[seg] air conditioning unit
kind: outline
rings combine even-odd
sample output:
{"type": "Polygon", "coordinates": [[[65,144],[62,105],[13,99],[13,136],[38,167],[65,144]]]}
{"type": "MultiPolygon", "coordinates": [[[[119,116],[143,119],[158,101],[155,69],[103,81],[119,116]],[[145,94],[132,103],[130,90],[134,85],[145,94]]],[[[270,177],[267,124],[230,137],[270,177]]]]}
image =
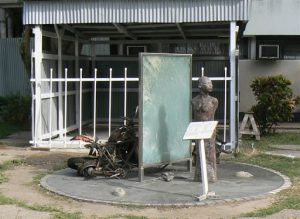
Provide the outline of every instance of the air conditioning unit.
{"type": "Polygon", "coordinates": [[[127,56],[138,56],[139,53],[143,52],[147,52],[147,46],[143,45],[139,46],[127,46],[127,56]]]}
{"type": "Polygon", "coordinates": [[[274,45],[260,44],[259,47],[259,58],[262,59],[279,59],[279,45],[274,45]]]}

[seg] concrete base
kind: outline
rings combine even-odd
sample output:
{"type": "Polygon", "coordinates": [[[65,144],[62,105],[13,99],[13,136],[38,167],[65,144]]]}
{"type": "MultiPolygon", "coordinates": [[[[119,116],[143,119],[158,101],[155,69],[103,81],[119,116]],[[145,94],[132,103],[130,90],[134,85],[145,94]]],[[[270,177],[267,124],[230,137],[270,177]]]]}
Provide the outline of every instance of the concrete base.
{"type": "Polygon", "coordinates": [[[125,179],[115,179],[100,177],[100,176],[93,178],[87,179],[77,176],[76,171],[69,169],[60,170],[43,178],[41,181],[42,186],[55,193],[80,200],[93,202],[136,205],[166,206],[178,205],[182,206],[203,205],[233,201],[239,201],[260,198],[278,192],[282,189],[289,187],[290,183],[289,179],[277,172],[255,166],[237,163],[223,163],[218,166],[218,182],[209,184],[209,192],[216,194],[213,196],[209,196],[204,200],[198,201],[197,197],[202,194],[202,187],[201,183],[192,181],[194,173],[186,172],[186,167],[184,164],[180,165],[172,165],[163,170],[156,168],[149,168],[145,170],[145,180],[142,182],[138,182],[138,177],[137,170],[131,171],[125,179]],[[170,172],[174,173],[174,179],[168,182],[161,177],[161,172],[170,172]],[[237,177],[236,173],[240,171],[249,172],[254,177],[247,178],[237,177]],[[114,195],[117,190],[122,190],[122,196],[114,195]]]}

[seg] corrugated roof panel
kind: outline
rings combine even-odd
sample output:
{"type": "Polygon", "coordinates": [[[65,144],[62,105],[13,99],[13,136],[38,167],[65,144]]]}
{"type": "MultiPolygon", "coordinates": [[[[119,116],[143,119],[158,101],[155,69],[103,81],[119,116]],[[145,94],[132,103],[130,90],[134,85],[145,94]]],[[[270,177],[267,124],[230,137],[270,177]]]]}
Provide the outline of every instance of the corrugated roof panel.
{"type": "Polygon", "coordinates": [[[68,24],[75,23],[171,23],[194,22],[227,21],[248,20],[249,11],[251,0],[163,0],[87,0],[83,1],[79,0],[33,1],[24,1],[23,14],[23,24],[59,24],[64,23],[68,24]]]}

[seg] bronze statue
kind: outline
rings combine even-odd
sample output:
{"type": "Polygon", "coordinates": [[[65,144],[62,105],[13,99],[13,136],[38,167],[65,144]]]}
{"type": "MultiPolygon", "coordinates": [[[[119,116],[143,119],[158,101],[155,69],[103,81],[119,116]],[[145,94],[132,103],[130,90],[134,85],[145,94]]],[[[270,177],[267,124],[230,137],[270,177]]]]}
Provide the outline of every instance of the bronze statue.
{"type": "MultiPolygon", "coordinates": [[[[213,86],[211,80],[207,77],[204,76],[199,78],[199,82],[198,86],[199,90],[199,94],[192,99],[193,115],[194,121],[214,121],[214,116],[218,106],[218,100],[214,97],[210,96],[209,93],[213,91],[213,86]]],[[[217,179],[216,155],[215,142],[216,135],[215,133],[209,141],[205,142],[205,149],[207,166],[207,170],[208,178],[209,182],[215,182],[217,179]]],[[[198,150],[196,150],[196,167],[194,181],[200,181],[201,176],[201,172],[199,158],[198,150]]]]}

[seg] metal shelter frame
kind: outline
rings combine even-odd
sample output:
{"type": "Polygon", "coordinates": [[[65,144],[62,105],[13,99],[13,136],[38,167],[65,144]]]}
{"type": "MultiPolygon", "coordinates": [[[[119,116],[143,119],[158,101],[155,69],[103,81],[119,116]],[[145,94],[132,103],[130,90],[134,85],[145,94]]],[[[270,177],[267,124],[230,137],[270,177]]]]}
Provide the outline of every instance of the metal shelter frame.
{"type": "MultiPolygon", "coordinates": [[[[236,46],[239,29],[238,22],[246,22],[248,19],[250,0],[216,0],[213,4],[210,0],[196,1],[153,1],[137,1],[133,0],[127,1],[110,1],[106,0],[96,1],[90,0],[83,3],[77,0],[57,1],[24,1],[23,24],[35,25],[33,33],[35,46],[33,54],[32,87],[34,101],[32,106],[33,114],[32,126],[34,127],[33,136],[33,144],[37,146],[46,139],[51,143],[52,137],[58,134],[62,139],[67,132],[77,128],[81,131],[82,121],[80,107],[80,91],[83,92],[80,84],[83,80],[96,82],[103,79],[97,79],[97,75],[95,71],[95,79],[83,79],[79,64],[80,60],[91,60],[93,70],[97,59],[94,53],[93,44],[118,44],[118,54],[124,54],[122,45],[127,44],[138,45],[153,42],[157,43],[159,53],[163,42],[172,42],[176,43],[197,42],[201,40],[213,39],[225,41],[229,38],[229,49],[228,53],[230,66],[230,76],[220,80],[230,81],[230,119],[229,123],[230,131],[230,144],[233,148],[237,143],[236,135],[237,125],[237,104],[238,100],[236,78],[237,73],[236,62],[237,51],[236,46]],[[46,137],[42,135],[42,100],[45,96],[49,98],[58,96],[58,104],[57,119],[58,123],[57,132],[51,133],[53,128],[50,124],[50,135],[46,137]],[[79,81],[74,92],[76,105],[76,124],[72,127],[67,127],[66,115],[67,109],[66,98],[71,91],[66,91],[66,84],[70,81],[79,81]],[[43,64],[44,60],[57,60],[57,74],[56,79],[52,76],[46,79],[42,76],[42,72],[48,71],[43,64]],[[57,54],[44,53],[44,36],[57,40],[57,54]],[[74,75],[71,79],[67,77],[68,73],[63,71],[62,60],[75,60],[74,75]],[[74,41],[74,56],[63,54],[62,41],[74,41]],[[91,57],[80,56],[79,47],[82,42],[91,43],[91,57]],[[57,82],[57,91],[55,95],[52,91],[47,95],[43,93],[43,82],[50,82],[50,88],[53,82],[57,82]],[[49,25],[53,27],[54,32],[42,27],[49,25]]],[[[102,61],[108,60],[112,57],[101,57],[102,61]]],[[[127,76],[120,80],[128,80],[127,76]]],[[[110,75],[109,83],[113,80],[110,75]]],[[[95,114],[93,123],[95,124],[95,114]]],[[[66,145],[66,139],[63,144],[66,145]]],[[[124,111],[126,116],[126,108],[124,111]]]]}

